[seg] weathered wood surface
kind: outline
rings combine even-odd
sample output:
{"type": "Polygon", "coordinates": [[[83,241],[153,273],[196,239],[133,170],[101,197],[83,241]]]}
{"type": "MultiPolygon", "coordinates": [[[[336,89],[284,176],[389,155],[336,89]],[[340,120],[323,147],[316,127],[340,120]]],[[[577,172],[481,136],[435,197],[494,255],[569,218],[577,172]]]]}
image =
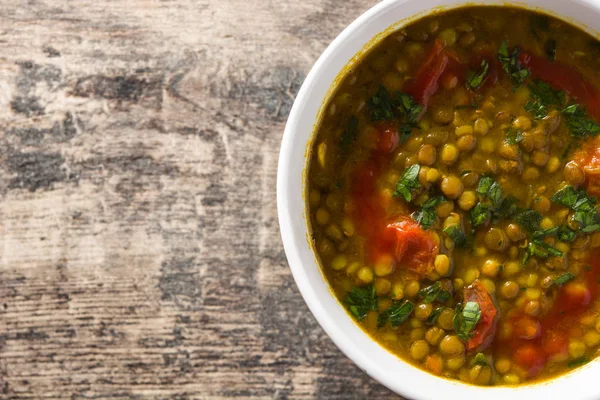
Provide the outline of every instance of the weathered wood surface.
{"type": "Polygon", "coordinates": [[[77,0],[0,0],[0,320],[0,399],[110,399],[335,398],[389,398],[394,396],[348,361],[319,327],[302,300],[290,274],[279,237],[275,198],[276,166],[281,135],[293,99],[312,63],[340,30],[376,0],[314,0],[292,1],[242,0],[77,0]]]}

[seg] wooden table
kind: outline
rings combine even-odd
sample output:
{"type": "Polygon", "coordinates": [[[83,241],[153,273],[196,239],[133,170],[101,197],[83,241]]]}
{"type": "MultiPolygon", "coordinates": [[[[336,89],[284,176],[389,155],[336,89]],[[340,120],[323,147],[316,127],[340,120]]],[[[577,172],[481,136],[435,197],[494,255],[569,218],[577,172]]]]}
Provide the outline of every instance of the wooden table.
{"type": "Polygon", "coordinates": [[[0,337],[0,399],[185,399],[260,398],[387,399],[394,396],[357,368],[331,342],[308,311],[292,279],[282,247],[277,220],[275,191],[278,150],[287,114],[306,73],[324,48],[346,25],[377,1],[289,0],[77,0],[2,0],[0,7],[0,337]]]}

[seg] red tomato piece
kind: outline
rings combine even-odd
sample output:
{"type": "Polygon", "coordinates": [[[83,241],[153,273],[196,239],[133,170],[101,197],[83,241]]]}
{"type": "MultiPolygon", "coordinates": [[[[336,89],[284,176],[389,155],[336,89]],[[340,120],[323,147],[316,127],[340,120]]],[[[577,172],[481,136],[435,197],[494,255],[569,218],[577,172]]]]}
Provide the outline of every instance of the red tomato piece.
{"type": "Polygon", "coordinates": [[[514,352],[514,359],[516,364],[526,369],[529,375],[533,376],[539,373],[543,368],[546,361],[546,356],[542,350],[538,347],[532,344],[527,343],[517,348],[514,352]]]}
{"type": "Polygon", "coordinates": [[[491,342],[495,334],[497,319],[497,309],[492,298],[478,279],[464,290],[464,302],[474,302],[478,303],[481,312],[481,316],[479,321],[475,327],[473,332],[473,336],[469,339],[466,346],[468,350],[478,349],[480,351],[486,348],[491,342]]]}
{"type": "Polygon", "coordinates": [[[449,61],[448,55],[443,52],[444,44],[442,40],[436,39],[430,52],[426,60],[416,73],[415,78],[404,90],[412,95],[416,102],[426,107],[429,103],[429,99],[436,93],[439,87],[439,82],[442,75],[445,71],[449,61]]]}
{"type": "Polygon", "coordinates": [[[547,58],[538,56],[526,51],[522,51],[518,59],[521,64],[530,70],[532,77],[543,80],[556,89],[564,90],[570,97],[575,97],[581,103],[586,106],[588,113],[597,119],[600,119],[600,91],[590,83],[577,71],[571,67],[557,62],[552,62],[547,58]]]}
{"type": "Polygon", "coordinates": [[[600,196],[600,137],[596,137],[585,141],[581,149],[575,152],[573,157],[575,162],[581,166],[585,172],[586,185],[588,193],[596,197],[600,196]]]}
{"type": "Polygon", "coordinates": [[[397,128],[393,124],[389,123],[383,123],[379,125],[378,129],[380,133],[378,145],[378,150],[383,153],[390,153],[394,151],[397,147],[399,142],[399,134],[397,128]]]}
{"type": "Polygon", "coordinates": [[[397,262],[402,263],[410,270],[421,275],[426,275],[433,270],[433,261],[439,250],[432,233],[421,228],[419,224],[411,219],[402,219],[392,224],[388,225],[388,233],[395,235],[395,249],[394,253],[397,262]]]}

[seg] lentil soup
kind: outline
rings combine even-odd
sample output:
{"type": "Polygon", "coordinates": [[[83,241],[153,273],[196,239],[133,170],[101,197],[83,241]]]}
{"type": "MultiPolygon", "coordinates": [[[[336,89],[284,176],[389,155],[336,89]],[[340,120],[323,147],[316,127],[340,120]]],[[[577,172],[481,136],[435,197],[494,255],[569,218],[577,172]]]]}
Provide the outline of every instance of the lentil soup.
{"type": "Polygon", "coordinates": [[[310,161],[307,193],[313,245],[333,291],[359,325],[377,342],[408,362],[437,375],[479,385],[513,385],[543,380],[565,373],[594,359],[600,346],[600,219],[596,198],[600,193],[600,82],[600,43],[588,34],[554,17],[507,7],[469,7],[425,17],[386,37],[341,79],[319,122],[310,161]]]}

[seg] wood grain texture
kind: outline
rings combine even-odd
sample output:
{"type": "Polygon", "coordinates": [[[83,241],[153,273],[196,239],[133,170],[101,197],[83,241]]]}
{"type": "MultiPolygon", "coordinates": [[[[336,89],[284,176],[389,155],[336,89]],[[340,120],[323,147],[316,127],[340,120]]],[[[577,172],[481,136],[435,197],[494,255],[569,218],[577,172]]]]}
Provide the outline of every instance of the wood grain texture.
{"type": "Polygon", "coordinates": [[[0,399],[201,399],[258,398],[387,399],[394,396],[347,360],[316,323],[301,298],[291,276],[281,244],[276,214],[275,186],[278,151],[285,121],[296,93],[311,65],[336,34],[376,1],[168,0],[77,0],[2,0],[0,7],[0,305],[0,399]]]}

